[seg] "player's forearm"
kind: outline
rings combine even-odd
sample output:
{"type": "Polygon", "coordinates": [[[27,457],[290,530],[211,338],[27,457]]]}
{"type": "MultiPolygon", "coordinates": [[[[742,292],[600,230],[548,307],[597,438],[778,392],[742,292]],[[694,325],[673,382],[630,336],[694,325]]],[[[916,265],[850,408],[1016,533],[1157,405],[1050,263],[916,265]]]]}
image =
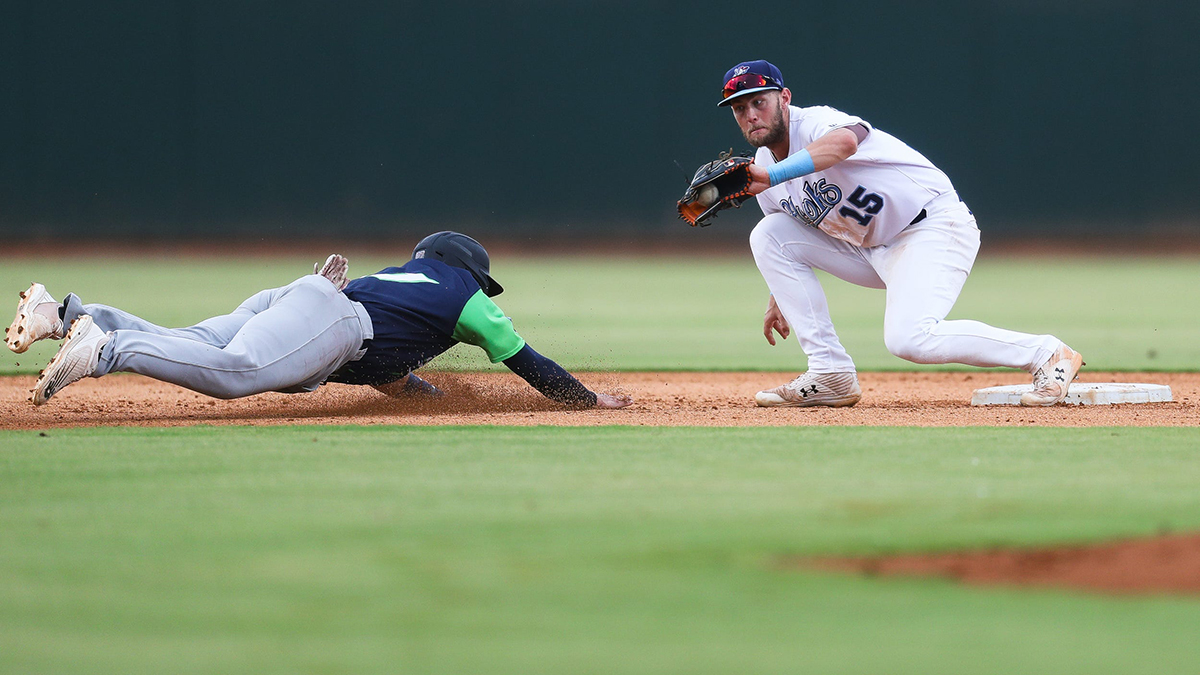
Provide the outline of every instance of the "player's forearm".
{"type": "Polygon", "coordinates": [[[375,389],[391,397],[440,397],[445,394],[435,386],[419,377],[415,373],[411,373],[405,377],[390,383],[378,385],[373,385],[375,389]]]}
{"type": "Polygon", "coordinates": [[[548,398],[562,404],[595,407],[597,400],[596,395],[564,369],[552,360],[539,354],[527,344],[518,353],[502,362],[509,368],[548,398]]]}
{"type": "Polygon", "coordinates": [[[816,172],[825,170],[850,157],[857,151],[858,143],[856,134],[848,129],[837,129],[816,140],[805,148],[766,169],[767,182],[772,186],[816,172]]]}

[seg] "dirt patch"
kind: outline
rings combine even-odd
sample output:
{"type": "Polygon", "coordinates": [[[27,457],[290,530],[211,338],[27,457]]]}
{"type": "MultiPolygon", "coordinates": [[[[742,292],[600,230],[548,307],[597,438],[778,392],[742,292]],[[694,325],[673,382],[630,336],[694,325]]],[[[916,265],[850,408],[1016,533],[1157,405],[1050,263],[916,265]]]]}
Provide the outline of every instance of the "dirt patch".
{"type": "Polygon", "coordinates": [[[482,424],[512,425],[757,426],[848,425],[914,426],[1200,426],[1200,373],[1085,373],[1083,379],[1090,382],[1146,382],[1170,385],[1175,401],[1170,403],[1112,406],[1057,406],[1052,408],[970,407],[969,400],[974,388],[1028,382],[1028,377],[1018,372],[978,371],[968,372],[860,373],[863,399],[852,408],[764,409],[755,407],[753,393],[788,381],[796,373],[581,373],[581,379],[593,389],[630,394],[636,401],[631,407],[618,411],[568,410],[545,399],[511,373],[422,373],[450,394],[435,403],[390,399],[366,387],[328,385],[308,395],[265,394],[232,401],[218,400],[135,375],[121,374],[78,382],[62,392],[46,405],[36,408],[27,401],[34,377],[0,377],[0,430],[101,426],[178,426],[200,424],[266,425],[289,424],[402,424],[425,425],[482,424]]]}
{"type": "Polygon", "coordinates": [[[1007,585],[1074,588],[1117,594],[1177,593],[1200,594],[1200,534],[1193,533],[1126,540],[1086,546],[1065,546],[1036,549],[1010,549],[852,559],[828,559],[800,563],[809,567],[854,572],[867,576],[931,576],[951,579],[974,585],[1007,585]]]}

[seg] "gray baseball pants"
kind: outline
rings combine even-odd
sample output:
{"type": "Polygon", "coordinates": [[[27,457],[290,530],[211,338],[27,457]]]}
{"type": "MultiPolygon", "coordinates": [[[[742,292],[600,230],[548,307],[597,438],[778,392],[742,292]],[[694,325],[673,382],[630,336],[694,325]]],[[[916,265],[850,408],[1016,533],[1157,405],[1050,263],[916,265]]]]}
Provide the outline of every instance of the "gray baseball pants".
{"type": "Polygon", "coordinates": [[[316,390],[327,377],[346,363],[362,357],[362,342],[373,337],[372,322],[362,305],[348,299],[324,277],[309,274],[284,287],[262,291],[242,303],[232,314],[211,318],[188,328],[173,329],[161,327],[118,309],[98,304],[84,304],[73,293],[64,300],[64,325],[68,326],[81,314],[90,315],[98,327],[112,334],[101,355],[93,377],[120,371],[138,373],[214,397],[228,399],[270,391],[293,393],[316,390]]]}

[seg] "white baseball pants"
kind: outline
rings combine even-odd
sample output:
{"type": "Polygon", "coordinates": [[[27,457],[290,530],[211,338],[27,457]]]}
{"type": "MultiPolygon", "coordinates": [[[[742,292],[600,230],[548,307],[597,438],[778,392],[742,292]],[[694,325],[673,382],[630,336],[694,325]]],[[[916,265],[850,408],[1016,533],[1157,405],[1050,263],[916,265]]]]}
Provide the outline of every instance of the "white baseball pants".
{"type": "Polygon", "coordinates": [[[855,364],[840,342],[831,320],[825,295],[814,270],[818,268],[846,281],[863,287],[887,289],[883,341],[891,354],[913,362],[927,364],[958,363],[975,366],[1017,368],[1031,373],[1051,356],[1061,342],[1053,336],[1020,333],[969,320],[944,320],[958,297],[972,267],[980,244],[980,234],[970,210],[951,193],[934,200],[926,209],[928,217],[902,231],[888,244],[864,249],[831,237],[784,214],[772,214],[762,219],[750,235],[750,244],[759,270],[808,359],[809,373],[854,372],[855,364]]]}
{"type": "Polygon", "coordinates": [[[235,398],[269,391],[298,392],[315,390],[335,371],[349,361],[360,358],[362,342],[373,337],[371,320],[362,305],[351,301],[323,277],[309,274],[286,286],[263,291],[246,300],[231,314],[215,317],[188,328],[174,329],[161,327],[116,308],[95,304],[83,305],[74,294],[65,299],[64,321],[67,326],[81,313],[87,313],[102,330],[113,332],[103,350],[94,377],[118,371],[135,372],[218,398],[235,398]]]}

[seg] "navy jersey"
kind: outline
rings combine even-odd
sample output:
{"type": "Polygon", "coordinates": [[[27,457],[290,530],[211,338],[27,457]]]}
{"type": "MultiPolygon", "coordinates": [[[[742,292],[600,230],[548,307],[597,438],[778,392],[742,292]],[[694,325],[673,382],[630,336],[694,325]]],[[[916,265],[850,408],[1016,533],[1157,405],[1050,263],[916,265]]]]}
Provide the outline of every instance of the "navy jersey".
{"type": "Polygon", "coordinates": [[[513,329],[512,323],[481,289],[469,272],[435,260],[419,259],[351,281],[343,291],[347,297],[363,305],[372,320],[374,338],[363,343],[366,352],[361,359],[348,363],[329,377],[329,381],[351,384],[382,385],[398,380],[460,342],[482,347],[494,364],[508,359],[525,348],[525,342],[513,329]]]}

